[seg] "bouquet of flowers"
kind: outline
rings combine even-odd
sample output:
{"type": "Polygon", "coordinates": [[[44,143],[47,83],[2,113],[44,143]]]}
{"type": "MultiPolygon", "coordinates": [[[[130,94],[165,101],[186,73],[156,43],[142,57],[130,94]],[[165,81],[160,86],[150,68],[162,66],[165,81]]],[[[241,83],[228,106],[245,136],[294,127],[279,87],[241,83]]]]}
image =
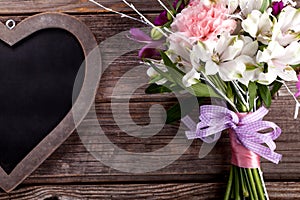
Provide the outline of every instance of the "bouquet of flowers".
{"type": "MultiPolygon", "coordinates": [[[[131,28],[131,39],[146,44],[139,52],[139,56],[149,67],[148,73],[151,85],[146,91],[150,93],[157,92],[170,92],[174,91],[187,92],[200,99],[205,97],[221,99],[227,102],[225,107],[214,105],[200,105],[199,122],[195,126],[188,115],[181,119],[191,130],[185,133],[190,140],[198,138],[208,143],[216,142],[220,137],[222,131],[229,130],[232,152],[231,168],[227,188],[224,199],[238,199],[263,200],[269,198],[265,187],[260,168],[260,156],[277,164],[281,159],[281,155],[275,152],[276,147],[274,140],[280,136],[281,130],[275,123],[263,120],[272,102],[272,96],[284,85],[296,101],[295,118],[297,116],[300,105],[296,97],[300,95],[300,91],[295,94],[287,87],[286,81],[295,81],[299,91],[300,83],[297,76],[297,70],[300,65],[300,11],[296,8],[296,3],[290,0],[176,0],[166,5],[159,0],[157,0],[165,10],[152,22],[145,17],[131,4],[124,0],[122,1],[133,9],[140,16],[140,20],[119,12],[123,17],[127,17],[141,22],[151,26],[152,30],[149,36],[139,29],[131,28]]],[[[180,115],[173,117],[177,107],[173,107],[168,123],[178,119],[180,115]]],[[[110,11],[118,13],[94,1],[89,0],[110,11]]]]}

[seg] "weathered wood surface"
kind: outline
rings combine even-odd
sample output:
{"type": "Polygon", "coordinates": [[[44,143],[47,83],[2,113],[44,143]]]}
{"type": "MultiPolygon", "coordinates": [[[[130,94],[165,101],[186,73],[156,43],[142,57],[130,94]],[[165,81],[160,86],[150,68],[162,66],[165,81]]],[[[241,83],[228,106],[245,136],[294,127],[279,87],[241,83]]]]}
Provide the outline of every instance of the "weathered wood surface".
{"type": "MultiPolygon", "coordinates": [[[[103,9],[87,0],[37,0],[26,1],[12,0],[4,0],[0,2],[0,15],[9,14],[22,14],[44,12],[55,12],[78,13],[88,13],[97,12],[95,13],[104,12],[108,12],[103,9]]],[[[128,0],[129,3],[133,3],[140,11],[159,11],[163,9],[158,2],[154,0],[145,1],[133,0],[128,0]]],[[[111,8],[118,11],[127,12],[132,12],[132,9],[128,8],[121,0],[95,0],[107,7],[111,8]]],[[[167,0],[163,0],[164,3],[167,0]]]]}
{"type": "MultiPolygon", "coordinates": [[[[0,193],[0,199],[43,199],[57,196],[60,199],[172,199],[176,198],[183,199],[220,199],[223,193],[229,167],[229,142],[226,135],[220,140],[212,152],[202,160],[197,157],[201,145],[201,141],[194,141],[185,153],[176,161],[170,165],[157,171],[139,174],[121,172],[106,166],[91,155],[82,144],[78,135],[75,131],[71,137],[30,176],[24,182],[19,188],[10,194],[0,193]]],[[[132,152],[152,152],[165,146],[172,140],[178,129],[178,124],[165,126],[158,134],[148,139],[143,139],[130,136],[118,127],[112,115],[111,106],[126,106],[125,100],[130,98],[130,113],[134,122],[140,125],[147,125],[150,121],[149,116],[149,109],[151,105],[158,104],[169,107],[177,101],[174,95],[144,95],[144,86],[136,90],[133,95],[125,92],[122,96],[113,94],[116,84],[125,73],[139,65],[135,50],[119,58],[110,65],[101,78],[95,104],[98,121],[92,118],[90,113],[83,123],[87,134],[94,131],[99,123],[111,142],[126,150],[132,152]],[[117,103],[111,104],[112,101],[117,103]]],[[[277,141],[278,152],[283,154],[283,160],[278,166],[263,160],[262,165],[271,199],[300,199],[300,187],[299,183],[300,175],[300,138],[299,134],[300,126],[299,119],[293,120],[294,101],[283,89],[274,101],[267,119],[275,122],[282,128],[283,134],[277,141]]],[[[85,1],[21,1],[0,1],[0,14],[7,15],[0,18],[2,23],[11,18],[18,22],[33,13],[47,11],[60,11],[77,14],[73,16],[83,21],[94,33],[99,43],[103,42],[108,38],[122,31],[128,31],[131,26],[139,27],[143,25],[112,14],[90,14],[104,11],[85,1]]],[[[160,9],[159,5],[150,1],[134,1],[137,7],[145,11],[153,12],[160,9]]],[[[137,71],[125,76],[127,80],[138,80],[142,79],[147,83],[147,76],[137,71]]],[[[121,10],[130,11],[119,4],[121,1],[102,1],[106,5],[121,10]]],[[[124,118],[123,125],[134,128],[135,124],[129,123],[124,118]]],[[[95,139],[94,147],[99,147],[96,134],[89,136],[95,139]]],[[[110,50],[117,51],[120,46],[117,41],[110,50]]],[[[102,59],[106,61],[110,59],[110,53],[102,59]]],[[[146,15],[152,19],[156,14],[150,13],[146,15]]],[[[154,116],[160,117],[161,113],[155,111],[154,116]]],[[[124,89],[128,89],[129,85],[124,84],[124,89]]],[[[100,153],[108,153],[101,149],[100,153]]],[[[160,126],[159,122],[153,126],[160,126]]]]}
{"type": "MultiPolygon", "coordinates": [[[[107,199],[122,200],[126,200],[130,199],[137,200],[170,200],[177,199],[182,200],[186,199],[191,200],[211,200],[222,199],[222,196],[225,189],[225,184],[221,183],[167,183],[163,184],[123,184],[79,185],[72,185],[54,186],[50,185],[38,186],[30,186],[15,190],[9,194],[0,194],[0,200],[16,200],[20,199],[25,200],[39,199],[52,200],[80,200],[84,199],[91,200],[107,199]]],[[[282,200],[299,199],[300,184],[295,182],[267,182],[266,185],[270,194],[270,199],[275,200],[282,200]]]]}

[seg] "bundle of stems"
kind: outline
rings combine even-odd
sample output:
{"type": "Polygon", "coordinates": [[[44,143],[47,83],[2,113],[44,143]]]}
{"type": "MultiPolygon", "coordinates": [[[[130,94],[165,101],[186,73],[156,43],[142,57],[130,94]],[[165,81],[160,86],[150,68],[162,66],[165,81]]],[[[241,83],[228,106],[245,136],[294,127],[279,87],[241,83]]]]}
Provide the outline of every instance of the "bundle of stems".
{"type": "Polygon", "coordinates": [[[241,168],[237,166],[233,165],[232,164],[230,171],[230,173],[224,200],[228,200],[232,199],[237,200],[267,200],[269,199],[267,193],[265,189],[264,181],[262,175],[261,169],[259,168],[252,168],[254,169],[246,168],[241,168]]]}

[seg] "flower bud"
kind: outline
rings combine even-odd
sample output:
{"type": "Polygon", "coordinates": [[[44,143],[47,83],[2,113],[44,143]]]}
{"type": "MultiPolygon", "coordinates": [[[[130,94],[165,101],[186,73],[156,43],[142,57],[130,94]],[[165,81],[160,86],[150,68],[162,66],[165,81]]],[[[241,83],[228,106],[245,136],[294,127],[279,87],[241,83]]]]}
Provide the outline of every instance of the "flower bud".
{"type": "Polygon", "coordinates": [[[153,29],[152,27],[151,33],[151,37],[153,40],[157,40],[161,39],[163,35],[162,34],[158,29],[160,29],[160,27],[154,27],[153,29]]]}
{"type": "Polygon", "coordinates": [[[172,15],[171,15],[168,11],[167,14],[167,18],[168,20],[172,20],[174,18],[171,16],[173,15],[174,17],[174,13],[171,11],[169,11],[173,14],[172,15]]]}

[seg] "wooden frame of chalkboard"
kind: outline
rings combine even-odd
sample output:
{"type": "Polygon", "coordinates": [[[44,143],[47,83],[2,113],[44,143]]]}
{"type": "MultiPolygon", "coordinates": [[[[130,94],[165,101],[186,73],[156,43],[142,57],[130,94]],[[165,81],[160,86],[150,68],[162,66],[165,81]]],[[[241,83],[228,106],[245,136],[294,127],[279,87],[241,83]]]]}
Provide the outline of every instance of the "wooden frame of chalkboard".
{"type": "MultiPolygon", "coordinates": [[[[75,18],[65,14],[59,13],[44,13],[32,16],[19,23],[16,27],[12,27],[0,23],[0,39],[9,46],[12,47],[19,42],[29,37],[39,31],[44,30],[44,31],[56,29],[63,30],[73,35],[78,41],[83,51],[84,59],[82,66],[84,70],[84,74],[82,78],[82,83],[75,101],[73,98],[72,107],[62,119],[29,153],[8,173],[0,165],[0,186],[4,191],[9,192],[13,190],[16,187],[27,177],[46,159],[66,140],[84,118],[93,102],[96,93],[101,72],[101,58],[97,43],[91,31],[81,22],[75,18]],[[73,110],[76,109],[77,115],[75,121],[73,110]]],[[[0,126],[5,126],[5,124],[0,124],[0,126]]],[[[0,154],[5,154],[5,152],[0,152],[0,154]]],[[[4,98],[0,94],[0,98],[4,98]]],[[[1,139],[1,132],[0,134],[0,141],[1,139]]]]}

